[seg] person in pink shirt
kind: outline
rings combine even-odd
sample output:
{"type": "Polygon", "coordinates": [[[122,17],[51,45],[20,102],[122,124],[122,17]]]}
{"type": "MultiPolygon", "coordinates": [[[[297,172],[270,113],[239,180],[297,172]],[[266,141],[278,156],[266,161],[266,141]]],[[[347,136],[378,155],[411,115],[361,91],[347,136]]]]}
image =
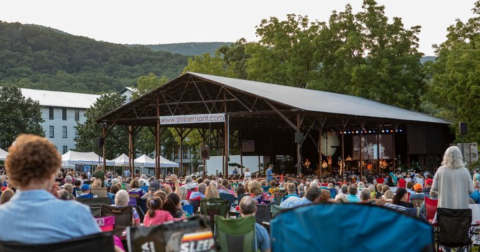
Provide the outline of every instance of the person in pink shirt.
{"type": "Polygon", "coordinates": [[[161,198],[155,196],[155,197],[148,199],[148,200],[147,204],[149,209],[148,210],[146,215],[144,219],[144,226],[160,225],[168,221],[171,221],[175,219],[172,216],[168,211],[162,210],[163,204],[161,198]]]}

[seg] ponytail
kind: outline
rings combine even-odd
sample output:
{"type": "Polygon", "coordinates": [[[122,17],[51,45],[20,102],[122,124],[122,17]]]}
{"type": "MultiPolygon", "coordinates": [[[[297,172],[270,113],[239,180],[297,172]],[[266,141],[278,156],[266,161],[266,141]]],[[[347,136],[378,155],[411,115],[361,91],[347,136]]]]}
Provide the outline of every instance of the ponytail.
{"type": "Polygon", "coordinates": [[[148,216],[151,218],[155,216],[155,211],[158,210],[162,209],[163,202],[162,201],[159,197],[154,197],[150,199],[148,199],[148,208],[149,208],[147,212],[148,216]]]}
{"type": "Polygon", "coordinates": [[[392,203],[398,205],[403,197],[404,197],[406,193],[407,195],[407,193],[406,189],[402,188],[398,188],[396,191],[396,192],[392,199],[392,203]]]}

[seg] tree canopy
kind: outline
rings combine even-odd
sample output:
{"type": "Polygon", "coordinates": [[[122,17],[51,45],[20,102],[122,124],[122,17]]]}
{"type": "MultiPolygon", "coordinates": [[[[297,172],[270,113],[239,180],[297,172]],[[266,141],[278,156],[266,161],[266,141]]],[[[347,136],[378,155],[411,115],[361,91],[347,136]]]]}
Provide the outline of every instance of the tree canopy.
{"type": "Polygon", "coordinates": [[[29,98],[28,99],[23,96],[20,88],[13,86],[8,86],[4,87],[0,87],[0,147],[5,149],[10,146],[18,135],[23,133],[27,133],[44,136],[44,132],[41,125],[43,121],[39,103],[29,98]]]}
{"type": "Polygon", "coordinates": [[[429,90],[427,99],[439,109],[438,115],[451,121],[456,132],[458,132],[458,122],[467,122],[469,132],[466,137],[466,141],[480,141],[480,120],[478,116],[480,112],[480,32],[480,1],[477,1],[473,9],[474,17],[465,22],[458,20],[446,30],[448,30],[447,40],[442,43],[434,46],[437,54],[437,59],[432,65],[430,69],[433,76],[432,82],[429,85],[429,90]]]}
{"type": "MultiPolygon", "coordinates": [[[[75,138],[76,144],[76,151],[85,152],[90,152],[92,151],[102,156],[103,156],[103,149],[98,146],[98,139],[102,137],[102,125],[95,122],[97,118],[123,105],[125,98],[119,94],[115,93],[105,94],[98,98],[92,107],[86,110],[85,115],[86,119],[85,123],[77,122],[76,128],[78,132],[78,137],[75,138]]],[[[108,151],[106,157],[108,160],[116,157],[123,153],[128,152],[128,132],[125,127],[115,126],[111,132],[110,136],[105,139],[105,145],[108,146],[108,151]],[[116,139],[120,140],[120,145],[116,140],[116,139]]]]}
{"type": "Polygon", "coordinates": [[[374,0],[365,0],[360,11],[354,14],[349,4],[343,12],[333,12],[327,22],[311,21],[305,16],[290,14],[283,20],[273,17],[261,21],[257,28],[256,33],[259,38],[259,42],[246,42],[243,38],[232,45],[221,47],[213,57],[207,55],[199,56],[189,60],[189,64],[184,70],[260,81],[303,88],[309,88],[358,96],[409,109],[419,109],[422,95],[425,89],[425,77],[420,60],[422,55],[418,50],[418,41],[419,25],[406,29],[400,18],[395,17],[390,22],[384,11],[385,7],[377,4],[374,0]]]}

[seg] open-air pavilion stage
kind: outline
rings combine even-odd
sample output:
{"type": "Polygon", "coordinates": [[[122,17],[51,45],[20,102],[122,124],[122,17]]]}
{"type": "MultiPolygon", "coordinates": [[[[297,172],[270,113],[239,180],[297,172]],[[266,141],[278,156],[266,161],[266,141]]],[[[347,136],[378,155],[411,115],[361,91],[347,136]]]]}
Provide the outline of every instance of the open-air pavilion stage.
{"type": "MultiPolygon", "coordinates": [[[[225,156],[222,172],[228,171],[228,154],[235,149],[241,155],[260,155],[270,157],[271,162],[275,162],[277,155],[290,155],[295,172],[300,172],[307,157],[314,169],[328,156],[333,156],[333,164],[350,156],[356,165],[347,165],[348,170],[363,162],[372,163],[375,171],[380,171],[380,159],[385,159],[394,167],[404,163],[409,169],[411,161],[416,161],[422,166],[431,170],[438,166],[441,160],[441,155],[453,139],[448,122],[428,115],[388,105],[358,97],[321,91],[188,72],[95,120],[104,126],[103,134],[106,138],[113,127],[119,125],[129,127],[129,158],[134,159],[133,139],[140,128],[148,126],[155,137],[156,150],[160,150],[160,134],[168,127],[174,127],[183,140],[191,130],[198,130],[205,143],[209,143],[209,148],[217,150],[225,156]],[[230,146],[224,152],[224,146],[230,146]],[[318,146],[323,146],[321,153],[318,146]]],[[[160,175],[159,151],[156,151],[156,176],[160,175]]]]}

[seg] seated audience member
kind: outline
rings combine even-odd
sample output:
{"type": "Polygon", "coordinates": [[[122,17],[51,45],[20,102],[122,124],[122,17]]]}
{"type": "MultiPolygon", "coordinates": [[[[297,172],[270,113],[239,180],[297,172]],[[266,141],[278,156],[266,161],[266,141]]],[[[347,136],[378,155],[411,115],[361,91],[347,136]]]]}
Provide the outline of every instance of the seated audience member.
{"type": "Polygon", "coordinates": [[[373,200],[377,199],[376,197],[376,193],[375,186],[372,184],[368,186],[368,188],[370,192],[370,198],[373,200]]]}
{"type": "Polygon", "coordinates": [[[82,194],[76,198],[93,198],[94,196],[92,192],[91,194],[90,186],[87,184],[83,184],[81,188],[82,194]]]}
{"type": "Polygon", "coordinates": [[[313,203],[320,197],[321,193],[319,188],[310,186],[307,190],[304,198],[292,197],[289,198],[284,201],[280,204],[280,207],[287,208],[291,208],[303,205],[311,204],[313,203]]]}
{"type": "Polygon", "coordinates": [[[58,172],[57,170],[55,181],[60,187],[61,185],[62,187],[64,178],[63,176],[63,172],[59,170],[58,172]]]}
{"type": "Polygon", "coordinates": [[[161,198],[159,197],[154,196],[154,197],[148,199],[147,203],[148,209],[144,219],[144,226],[160,225],[168,221],[173,221],[174,219],[170,213],[168,211],[162,210],[163,206],[163,202],[161,198]]]}
{"type": "Polygon", "coordinates": [[[281,201],[282,202],[287,199],[291,197],[299,197],[297,193],[296,192],[296,188],[294,183],[288,183],[287,186],[287,192],[288,194],[283,197],[281,201]]]}
{"type": "Polygon", "coordinates": [[[149,185],[149,191],[141,197],[141,198],[146,200],[154,196],[154,194],[156,191],[161,189],[161,186],[159,182],[157,181],[151,181],[149,185]]]}
{"type": "Polygon", "coordinates": [[[241,195],[245,194],[245,187],[241,184],[240,183],[236,190],[236,195],[237,197],[241,195]]]}
{"type": "Polygon", "coordinates": [[[371,199],[371,193],[369,189],[365,188],[360,191],[360,202],[357,203],[368,204],[372,204],[371,199]]]}
{"type": "Polygon", "coordinates": [[[190,195],[190,199],[188,200],[200,200],[206,197],[205,194],[207,187],[208,186],[204,183],[200,183],[198,186],[198,190],[190,195]]]}
{"type": "Polygon", "coordinates": [[[428,177],[425,181],[425,187],[423,188],[423,192],[426,196],[427,195],[429,194],[433,183],[433,179],[429,178],[428,177]]]}
{"type": "Polygon", "coordinates": [[[63,188],[68,194],[68,199],[75,199],[75,197],[73,195],[73,185],[71,184],[65,184],[63,188]]]}
{"type": "Polygon", "coordinates": [[[178,194],[180,198],[180,200],[181,206],[188,205],[189,205],[188,198],[188,192],[186,187],[179,187],[179,191],[178,194]]]}
{"type": "Polygon", "coordinates": [[[74,197],[78,197],[80,195],[81,189],[81,187],[80,189],[82,183],[81,180],[75,180],[73,189],[72,193],[74,197]]]}
{"type": "Polygon", "coordinates": [[[147,175],[146,174],[142,174],[139,180],[137,181],[139,181],[139,185],[141,186],[145,186],[149,187],[150,183],[147,178],[147,175]]]}
{"type": "Polygon", "coordinates": [[[386,191],[384,195],[383,194],[382,199],[386,202],[392,202],[394,194],[391,190],[387,190],[389,191],[386,191]]]}
{"type": "Polygon", "coordinates": [[[410,196],[410,201],[417,199],[423,200],[425,196],[424,192],[423,194],[423,189],[421,184],[418,183],[414,185],[414,193],[411,193],[410,196]]]}
{"type": "Polygon", "coordinates": [[[234,191],[232,190],[230,186],[230,182],[226,179],[222,181],[222,185],[219,185],[218,190],[219,188],[219,193],[231,194],[234,195],[234,191]]]}
{"type": "Polygon", "coordinates": [[[408,208],[412,208],[415,206],[411,203],[407,202],[408,196],[406,189],[402,188],[398,188],[396,191],[394,196],[393,197],[392,202],[393,204],[402,206],[408,208]]]}
{"type": "Polygon", "coordinates": [[[139,193],[139,197],[141,197],[145,194],[147,193],[141,188],[140,189],[140,184],[138,180],[137,179],[133,179],[135,180],[132,180],[130,184],[131,186],[131,188],[129,192],[139,193]]]}
{"type": "Polygon", "coordinates": [[[348,203],[348,198],[347,200],[346,194],[337,194],[335,198],[335,203],[348,203]]]}
{"type": "MultiPolygon", "coordinates": [[[[255,222],[255,226],[257,246],[261,252],[269,252],[271,251],[270,238],[268,233],[266,229],[261,225],[255,222]]],[[[239,210],[242,217],[251,216],[255,216],[257,209],[256,203],[257,205],[256,199],[252,199],[251,197],[247,196],[243,197],[239,204],[239,210]]],[[[252,251],[256,250],[252,247],[252,251]]]]}
{"type": "Polygon", "coordinates": [[[62,200],[73,200],[76,198],[66,190],[64,189],[62,189],[58,191],[58,196],[59,196],[58,198],[62,200]]]}
{"type": "Polygon", "coordinates": [[[271,202],[271,200],[270,196],[266,191],[265,193],[259,181],[253,180],[248,183],[248,187],[250,194],[251,197],[256,200],[258,204],[267,205],[271,202]]]}
{"type": "Polygon", "coordinates": [[[5,162],[6,169],[9,180],[12,185],[19,189],[7,204],[0,205],[0,223],[8,228],[8,232],[0,231],[0,240],[30,244],[45,244],[58,242],[102,232],[92,216],[89,207],[74,201],[64,201],[57,199],[58,186],[55,182],[56,174],[61,165],[61,157],[54,145],[45,138],[33,135],[20,135],[8,150],[9,154],[5,162]],[[66,228],[64,223],[76,223],[66,228]]]}
{"type": "Polygon", "coordinates": [[[475,203],[476,204],[480,204],[480,183],[479,181],[475,181],[477,182],[474,182],[474,191],[470,196],[473,200],[475,203]]]}
{"type": "Polygon", "coordinates": [[[321,195],[319,197],[315,202],[316,203],[330,203],[331,201],[331,194],[329,190],[321,189],[321,195]]]}
{"type": "Polygon", "coordinates": [[[348,201],[353,203],[360,202],[360,198],[358,198],[356,194],[357,194],[357,188],[355,184],[351,184],[349,187],[349,194],[347,196],[348,201]]]}
{"type": "Polygon", "coordinates": [[[166,196],[162,209],[166,211],[167,211],[171,214],[173,218],[177,219],[181,219],[183,216],[183,212],[182,207],[180,201],[180,197],[175,193],[170,193],[166,196]]]}
{"type": "Polygon", "coordinates": [[[14,191],[12,189],[8,188],[2,192],[0,198],[0,204],[4,204],[10,200],[14,195],[14,191]]]}
{"type": "Polygon", "coordinates": [[[414,188],[414,184],[411,180],[410,182],[407,182],[406,188],[408,193],[412,194],[414,193],[413,186],[414,188]]]}
{"type": "Polygon", "coordinates": [[[115,197],[116,193],[121,189],[117,186],[119,185],[112,185],[110,188],[110,192],[107,193],[107,197],[110,199],[111,203],[111,204],[115,204],[115,197]]]}
{"type": "MultiPolygon", "coordinates": [[[[120,207],[124,207],[128,206],[129,200],[130,199],[129,196],[128,192],[124,190],[120,190],[116,193],[115,198],[115,204],[112,206],[120,207]]],[[[140,218],[138,213],[135,208],[136,207],[132,207],[133,218],[133,222],[136,226],[140,226],[140,218]]]]}
{"type": "Polygon", "coordinates": [[[397,183],[399,188],[406,188],[406,181],[403,177],[403,175],[399,175],[398,178],[398,183],[397,183]]]}
{"type": "Polygon", "coordinates": [[[207,188],[205,194],[205,198],[209,199],[210,198],[218,198],[220,197],[219,194],[217,187],[215,183],[211,183],[207,188]]]}

